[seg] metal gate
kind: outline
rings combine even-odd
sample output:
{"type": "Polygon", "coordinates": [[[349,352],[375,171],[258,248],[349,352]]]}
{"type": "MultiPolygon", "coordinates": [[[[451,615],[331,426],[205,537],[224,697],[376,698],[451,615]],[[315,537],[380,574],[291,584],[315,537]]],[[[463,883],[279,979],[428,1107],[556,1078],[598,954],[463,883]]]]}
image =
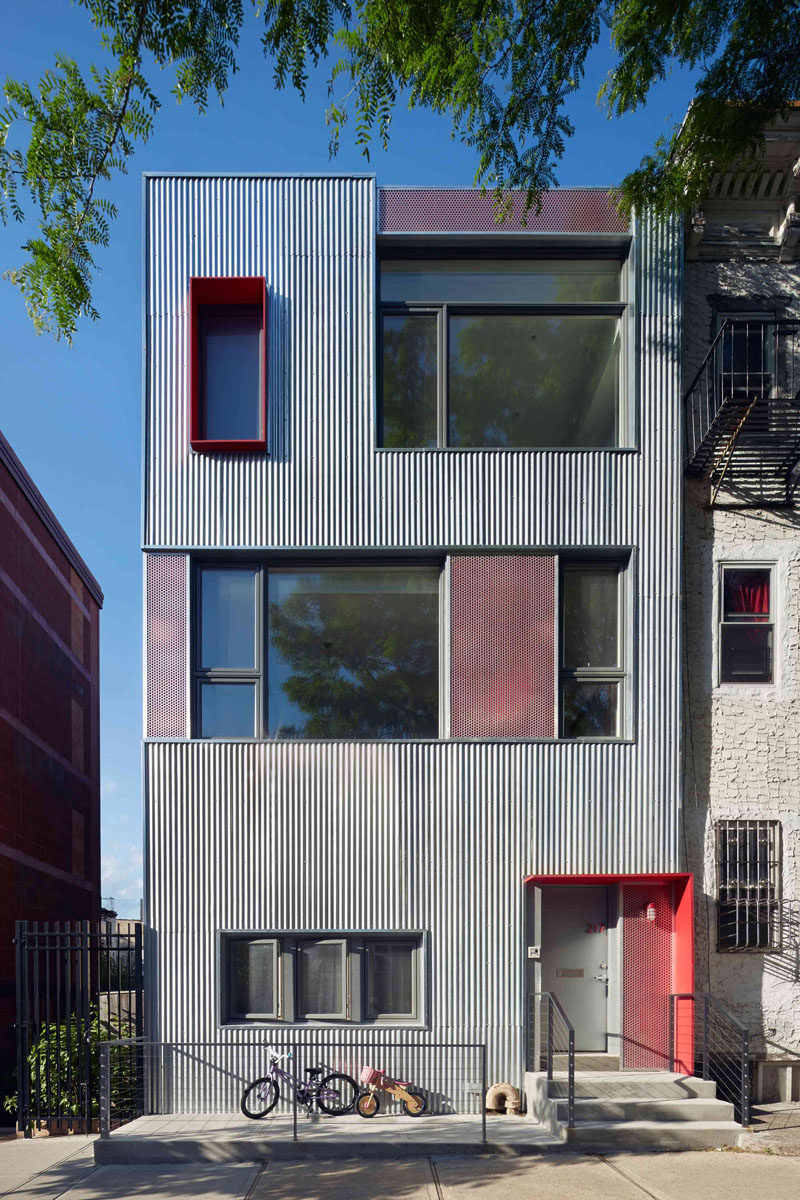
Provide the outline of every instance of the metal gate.
{"type": "MultiPolygon", "coordinates": [[[[45,1128],[52,1132],[91,1132],[99,1112],[99,1081],[98,1044],[106,1040],[142,1038],[144,1031],[142,929],[137,921],[82,922],[54,923],[16,922],[16,1015],[18,1104],[18,1126],[29,1137],[35,1129],[45,1128]]],[[[132,1044],[113,1064],[122,1091],[128,1094],[140,1075],[136,1046],[132,1044]]]]}

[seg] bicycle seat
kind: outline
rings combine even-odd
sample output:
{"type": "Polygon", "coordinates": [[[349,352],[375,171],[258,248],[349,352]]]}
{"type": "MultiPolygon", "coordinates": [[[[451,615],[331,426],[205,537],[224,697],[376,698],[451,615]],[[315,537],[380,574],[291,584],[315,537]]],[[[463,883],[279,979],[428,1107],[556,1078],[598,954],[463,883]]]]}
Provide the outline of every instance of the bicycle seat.
{"type": "Polygon", "coordinates": [[[310,1067],[306,1069],[306,1073],[309,1077],[314,1078],[321,1075],[324,1069],[320,1067],[310,1067]]]}

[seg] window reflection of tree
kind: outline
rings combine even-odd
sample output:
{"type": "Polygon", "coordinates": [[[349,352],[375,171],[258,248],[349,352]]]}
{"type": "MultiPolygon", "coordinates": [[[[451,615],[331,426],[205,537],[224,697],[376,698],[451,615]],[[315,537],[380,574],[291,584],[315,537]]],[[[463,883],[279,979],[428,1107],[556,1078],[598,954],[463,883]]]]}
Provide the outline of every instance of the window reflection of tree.
{"type": "Polygon", "coordinates": [[[449,378],[450,390],[449,439],[452,446],[610,446],[616,443],[618,321],[616,317],[491,314],[480,316],[451,316],[449,378]]]}
{"type": "Polygon", "coordinates": [[[279,686],[292,706],[295,725],[269,729],[272,736],[333,738],[342,737],[409,738],[438,736],[438,596],[436,592],[314,592],[314,578],[299,581],[298,589],[281,602],[269,605],[269,636],[273,651],[277,651],[285,678],[270,681],[271,704],[275,686],[279,686]]]}
{"type": "Polygon", "coordinates": [[[402,315],[387,314],[383,321],[383,445],[394,447],[436,447],[437,441],[437,317],[433,315],[414,314],[402,315]]]}

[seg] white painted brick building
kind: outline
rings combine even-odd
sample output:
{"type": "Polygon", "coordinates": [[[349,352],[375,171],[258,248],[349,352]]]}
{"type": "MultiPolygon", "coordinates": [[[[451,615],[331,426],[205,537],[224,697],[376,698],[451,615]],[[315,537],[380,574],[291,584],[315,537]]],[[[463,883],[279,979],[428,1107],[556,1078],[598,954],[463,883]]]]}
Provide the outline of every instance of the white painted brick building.
{"type": "MultiPolygon", "coordinates": [[[[696,879],[697,988],[713,993],[751,1028],[754,1055],[778,1060],[800,1055],[800,795],[800,517],[792,465],[800,451],[794,414],[800,385],[798,374],[800,262],[795,258],[794,168],[800,154],[800,119],[769,133],[760,172],[715,179],[703,213],[687,229],[684,299],[684,391],[690,391],[687,419],[690,452],[697,450],[695,477],[687,480],[684,553],[685,639],[685,753],[684,800],[687,864],[696,879]],[[717,435],[691,423],[712,394],[717,435]],[[733,406],[727,426],[718,404],[733,406]],[[713,444],[711,459],[702,459],[709,442],[713,444]]],[[[791,1088],[790,1073],[761,1069],[758,1085],[764,1099],[791,1088]]],[[[794,1090],[800,1086],[800,1067],[794,1069],[794,1090]]]]}

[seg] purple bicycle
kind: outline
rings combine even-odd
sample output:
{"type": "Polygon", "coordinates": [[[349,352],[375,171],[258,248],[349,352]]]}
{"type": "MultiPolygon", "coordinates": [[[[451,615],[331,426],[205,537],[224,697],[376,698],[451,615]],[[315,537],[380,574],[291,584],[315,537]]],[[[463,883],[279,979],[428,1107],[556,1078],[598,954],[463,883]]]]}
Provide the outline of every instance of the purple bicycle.
{"type": "Polygon", "coordinates": [[[244,1115],[251,1119],[261,1119],[272,1111],[280,1098],[280,1081],[296,1091],[297,1101],[306,1105],[310,1113],[315,1102],[323,1113],[333,1116],[342,1115],[353,1109],[359,1090],[355,1080],[346,1074],[335,1072],[323,1076],[324,1067],[319,1066],[306,1069],[307,1080],[299,1081],[291,1074],[278,1066],[279,1062],[292,1058],[292,1052],[279,1056],[273,1048],[268,1047],[269,1071],[267,1075],[248,1085],[242,1096],[241,1109],[244,1115]]]}

